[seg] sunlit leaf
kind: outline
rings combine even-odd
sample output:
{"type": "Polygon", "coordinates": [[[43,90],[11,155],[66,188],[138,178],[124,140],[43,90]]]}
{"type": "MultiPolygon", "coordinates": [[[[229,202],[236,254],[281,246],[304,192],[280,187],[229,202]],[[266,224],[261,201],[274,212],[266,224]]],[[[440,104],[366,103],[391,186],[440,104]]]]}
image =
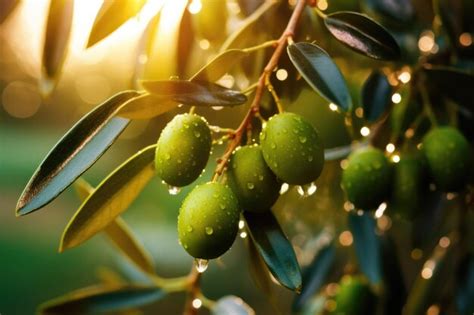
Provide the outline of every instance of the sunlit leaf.
{"type": "Polygon", "coordinates": [[[68,0],[51,0],[48,15],[44,42],[42,59],[43,77],[40,83],[40,90],[45,95],[49,95],[55,87],[57,78],[60,72],[68,51],[69,41],[72,23],[74,1],[68,0]]]}
{"type": "Polygon", "coordinates": [[[17,204],[17,215],[25,215],[46,205],[55,198],[93,164],[109,147],[125,128],[130,120],[119,117],[114,117],[116,110],[126,101],[138,95],[136,91],[124,91],[112,97],[94,109],[85,116],[70,129],[48,154],[33,175],[22,194],[17,204]]]}
{"type": "Polygon", "coordinates": [[[325,17],[324,22],[331,34],[338,40],[355,51],[372,58],[386,60],[394,60],[400,58],[400,48],[395,40],[385,28],[367,16],[354,12],[336,12],[325,17]]]}
{"type": "Polygon", "coordinates": [[[149,119],[158,116],[171,110],[177,107],[178,103],[149,94],[145,93],[129,100],[119,109],[117,115],[125,118],[132,119],[149,119]]]}
{"type": "Polygon", "coordinates": [[[202,81],[172,80],[168,81],[142,81],[143,87],[150,93],[161,98],[172,100],[179,103],[183,103],[188,105],[205,106],[231,106],[243,104],[247,101],[247,97],[243,94],[237,91],[225,88],[219,85],[213,83],[202,81]]]}
{"type": "Polygon", "coordinates": [[[0,3],[0,25],[7,19],[14,10],[20,1],[18,0],[1,0],[0,3]]]}
{"type": "Polygon", "coordinates": [[[255,315],[255,311],[240,298],[232,295],[230,296],[226,296],[220,299],[215,303],[211,309],[211,314],[214,315],[255,315]]]}
{"type": "Polygon", "coordinates": [[[360,216],[351,212],[348,216],[349,222],[348,222],[350,230],[353,236],[356,255],[359,263],[359,267],[372,284],[379,284],[381,281],[381,267],[380,241],[376,231],[376,223],[370,212],[366,212],[360,216]]]}
{"type": "Polygon", "coordinates": [[[105,313],[115,312],[126,309],[134,308],[146,305],[161,299],[166,293],[162,290],[156,287],[126,285],[128,286],[97,286],[81,289],[70,293],[45,303],[39,307],[39,314],[48,315],[57,315],[61,314],[74,315],[105,313]]]}
{"type": "Polygon", "coordinates": [[[288,53],[292,62],[302,76],[313,89],[327,100],[339,106],[344,111],[348,111],[352,106],[352,101],[347,86],[341,73],[337,66],[323,49],[311,43],[300,42],[288,46],[288,53]]]}
{"type": "Polygon", "coordinates": [[[273,8],[275,8],[279,1],[275,1],[266,1],[254,12],[243,21],[241,26],[233,33],[230,35],[222,45],[219,52],[223,52],[233,48],[242,48],[242,43],[246,41],[246,38],[254,36],[254,30],[256,26],[256,22],[260,21],[261,18],[267,13],[271,12],[273,8]]]}
{"type": "Polygon", "coordinates": [[[254,241],[257,249],[270,271],[277,281],[288,289],[297,291],[301,290],[302,281],[300,268],[297,261],[293,247],[284,234],[280,226],[270,210],[259,213],[244,212],[244,214],[252,240],[254,241]]]}
{"type": "Polygon", "coordinates": [[[97,15],[88,39],[87,48],[92,46],[112,33],[124,23],[138,13],[146,2],[146,0],[105,0],[103,3],[97,15]]]}
{"type": "Polygon", "coordinates": [[[191,80],[197,80],[214,82],[220,78],[224,75],[236,64],[244,57],[248,56],[248,53],[243,50],[236,49],[232,49],[224,52],[218,55],[211,60],[208,64],[203,67],[195,74],[191,80]]]}
{"type": "Polygon", "coordinates": [[[295,311],[302,309],[307,302],[315,295],[324,284],[335,259],[335,246],[331,243],[319,250],[311,263],[303,273],[303,284],[301,294],[295,296],[292,308],[295,311]]]}
{"type": "Polygon", "coordinates": [[[177,51],[176,49],[177,57],[177,70],[176,75],[179,77],[187,77],[187,69],[190,62],[193,51],[193,44],[196,39],[192,18],[189,10],[184,10],[181,19],[178,32],[177,45],[177,51]]]}
{"type": "Polygon", "coordinates": [[[155,144],[140,151],[126,161],[109,175],[103,182],[98,185],[93,194],[88,197],[81,206],[70,221],[63,234],[59,250],[62,251],[79,245],[110,225],[121,213],[125,211],[155,174],[153,165],[155,149],[155,144]]]}
{"type": "Polygon", "coordinates": [[[374,122],[382,115],[389,104],[391,99],[392,93],[392,89],[390,85],[386,76],[382,73],[376,70],[371,73],[371,74],[365,82],[362,89],[362,101],[364,113],[365,118],[370,122],[374,122]]]}

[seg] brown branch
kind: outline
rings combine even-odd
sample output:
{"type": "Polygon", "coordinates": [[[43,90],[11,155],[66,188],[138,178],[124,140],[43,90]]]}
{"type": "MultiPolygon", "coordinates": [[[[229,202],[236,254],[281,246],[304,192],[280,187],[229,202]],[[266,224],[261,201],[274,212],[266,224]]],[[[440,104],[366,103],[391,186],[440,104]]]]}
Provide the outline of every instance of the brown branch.
{"type": "Polygon", "coordinates": [[[232,153],[240,144],[243,134],[251,123],[252,118],[259,113],[261,99],[265,90],[267,81],[269,77],[278,64],[280,58],[289,40],[292,40],[297,24],[305,7],[307,0],[298,0],[298,1],[291,16],[286,28],[278,40],[274,51],[269,61],[265,67],[258,81],[254,98],[246,115],[236,131],[232,140],[227,147],[225,152],[219,160],[211,181],[216,181],[222,174],[232,153]]]}
{"type": "Polygon", "coordinates": [[[197,315],[198,313],[198,309],[197,309],[193,306],[193,302],[195,298],[199,295],[200,291],[200,285],[199,287],[200,279],[202,274],[196,270],[196,269],[193,264],[192,269],[188,276],[189,278],[188,290],[186,302],[183,315],[197,315]]]}

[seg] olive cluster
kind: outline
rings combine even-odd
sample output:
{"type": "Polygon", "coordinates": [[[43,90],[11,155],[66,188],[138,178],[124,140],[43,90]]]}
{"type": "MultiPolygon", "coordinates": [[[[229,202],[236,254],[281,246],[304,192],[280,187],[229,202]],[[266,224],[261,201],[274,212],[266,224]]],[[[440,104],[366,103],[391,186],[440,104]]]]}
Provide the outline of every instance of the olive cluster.
{"type": "MultiPolygon", "coordinates": [[[[215,181],[196,186],[186,197],[179,211],[178,222],[178,232],[180,242],[186,251],[195,258],[208,259],[219,257],[230,248],[238,232],[238,223],[241,211],[267,211],[277,200],[282,182],[297,185],[309,184],[318,178],[322,170],[324,162],[324,152],[320,137],[314,127],[300,116],[293,113],[282,113],[269,118],[260,135],[260,144],[247,145],[237,148],[230,157],[226,173],[227,185],[215,181]]],[[[211,131],[205,119],[195,114],[183,114],[175,117],[163,130],[157,143],[155,162],[157,173],[166,184],[178,187],[189,185],[199,177],[208,162],[212,145],[211,131]]]]}
{"type": "Polygon", "coordinates": [[[345,191],[348,199],[357,208],[367,210],[376,209],[382,202],[386,201],[403,216],[408,217],[412,215],[420,205],[423,194],[429,182],[433,182],[440,191],[455,192],[464,188],[468,180],[471,163],[471,148],[465,137],[456,129],[452,127],[436,127],[425,135],[421,144],[421,150],[411,153],[403,154],[399,162],[391,164],[381,150],[371,147],[360,149],[354,152],[349,156],[348,163],[342,174],[342,187],[345,191]]]}

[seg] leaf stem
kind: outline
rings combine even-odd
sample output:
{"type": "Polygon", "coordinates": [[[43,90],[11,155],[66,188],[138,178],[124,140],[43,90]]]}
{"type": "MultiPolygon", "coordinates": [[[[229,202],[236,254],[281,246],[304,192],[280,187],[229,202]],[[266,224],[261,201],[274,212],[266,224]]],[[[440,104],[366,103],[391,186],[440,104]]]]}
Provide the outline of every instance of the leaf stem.
{"type": "Polygon", "coordinates": [[[254,46],[242,49],[243,52],[249,53],[262,49],[270,47],[275,46],[278,44],[278,40],[270,40],[261,44],[254,46]]]}
{"type": "Polygon", "coordinates": [[[288,41],[292,39],[298,22],[306,5],[306,0],[298,0],[295,6],[294,10],[284,31],[281,35],[276,44],[274,51],[257,82],[254,98],[248,111],[240,125],[236,131],[234,137],[219,160],[213,175],[212,181],[216,181],[222,174],[232,153],[240,144],[243,134],[247,129],[248,125],[251,124],[252,118],[259,113],[260,104],[266,85],[269,76],[277,66],[286,46],[288,41]]]}
{"type": "Polygon", "coordinates": [[[272,96],[275,102],[279,113],[281,113],[284,111],[282,106],[281,101],[276,92],[272,84],[271,84],[269,76],[267,76],[266,79],[266,85],[268,90],[272,96]]]}

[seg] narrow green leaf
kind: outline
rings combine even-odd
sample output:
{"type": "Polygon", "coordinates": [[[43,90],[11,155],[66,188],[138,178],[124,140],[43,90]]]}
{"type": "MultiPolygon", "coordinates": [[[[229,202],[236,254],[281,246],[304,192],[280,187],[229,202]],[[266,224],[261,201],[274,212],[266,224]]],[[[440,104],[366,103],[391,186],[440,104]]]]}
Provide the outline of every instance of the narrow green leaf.
{"type": "Polygon", "coordinates": [[[122,310],[139,307],[149,304],[158,300],[165,296],[166,292],[158,288],[145,286],[128,285],[126,286],[95,286],[82,289],[75,291],[45,303],[39,307],[39,314],[46,315],[58,315],[62,314],[73,315],[94,314],[98,313],[115,312],[122,310]]]}
{"type": "Polygon", "coordinates": [[[224,75],[235,65],[242,59],[250,54],[243,50],[237,49],[232,49],[223,52],[212,59],[208,64],[203,67],[193,76],[191,80],[193,81],[197,80],[213,82],[219,79],[224,75]]]}
{"type": "Polygon", "coordinates": [[[272,296],[271,280],[270,275],[267,268],[254,243],[252,239],[247,239],[248,256],[249,260],[249,268],[251,276],[258,288],[268,296],[272,296]]]}
{"type": "Polygon", "coordinates": [[[204,106],[231,106],[243,104],[247,101],[247,97],[243,94],[237,91],[225,88],[219,85],[213,83],[202,81],[174,80],[167,81],[142,81],[143,87],[150,93],[161,98],[189,105],[204,106]]]}
{"type": "Polygon", "coordinates": [[[259,213],[244,212],[244,214],[251,237],[255,244],[257,249],[270,271],[277,281],[288,289],[297,291],[301,290],[302,281],[300,268],[297,261],[295,253],[291,244],[284,234],[276,219],[270,210],[259,213]]]}
{"type": "Polygon", "coordinates": [[[344,111],[348,111],[352,106],[352,101],[347,86],[341,73],[337,66],[326,52],[321,48],[316,45],[304,42],[300,42],[288,46],[287,50],[291,61],[302,76],[313,89],[330,102],[336,104],[344,111]]]}
{"type": "Polygon", "coordinates": [[[92,165],[107,150],[128,124],[130,120],[119,117],[114,117],[116,110],[126,101],[138,95],[136,91],[124,91],[112,97],[91,111],[73,126],[54,147],[48,154],[33,175],[20,197],[16,207],[17,215],[25,215],[46,205],[54,199],[92,165]]]}
{"type": "Polygon", "coordinates": [[[279,1],[272,0],[266,1],[255,11],[243,21],[241,27],[231,34],[222,45],[219,52],[224,52],[230,49],[235,48],[242,48],[242,43],[245,42],[246,38],[253,37],[254,35],[254,28],[256,27],[256,23],[267,13],[271,13],[272,9],[275,8],[279,1]]]}
{"type": "Polygon", "coordinates": [[[118,116],[130,119],[149,119],[158,116],[171,110],[177,107],[178,103],[153,95],[146,93],[129,100],[130,101],[125,102],[118,111],[117,116],[118,116]]]}
{"type": "Polygon", "coordinates": [[[110,225],[119,215],[127,209],[154,175],[153,161],[156,146],[152,145],[140,151],[122,164],[108,176],[84,202],[75,214],[64,231],[61,241],[60,248],[61,252],[65,250],[79,245],[110,225]]]}
{"type": "Polygon", "coordinates": [[[381,261],[380,246],[380,242],[379,238],[376,234],[376,223],[374,218],[366,211],[362,216],[352,213],[349,214],[348,219],[349,228],[353,236],[356,255],[361,270],[373,285],[378,285],[381,281],[382,266],[381,261]]]}
{"type": "Polygon", "coordinates": [[[371,123],[377,120],[382,115],[389,104],[391,100],[392,88],[388,81],[387,77],[384,74],[377,70],[374,70],[365,82],[362,89],[362,101],[364,113],[365,118],[371,123]]]}
{"type": "Polygon", "coordinates": [[[211,314],[214,315],[255,315],[254,310],[248,305],[239,297],[230,295],[231,296],[226,296],[219,299],[214,305],[211,309],[211,314]]]}
{"type": "Polygon", "coordinates": [[[415,11],[412,0],[364,0],[362,4],[370,11],[374,14],[380,16],[385,21],[389,23],[405,26],[411,21],[412,21],[415,15],[415,11]]]}
{"type": "Polygon", "coordinates": [[[40,90],[45,95],[49,95],[53,90],[56,84],[57,78],[60,72],[68,51],[68,47],[73,17],[73,11],[74,1],[68,0],[51,0],[49,9],[43,49],[42,62],[42,69],[43,75],[40,84],[40,90]]]}
{"type": "Polygon", "coordinates": [[[7,19],[17,6],[19,2],[19,0],[3,0],[1,1],[0,2],[0,25],[7,19]]]}
{"type": "Polygon", "coordinates": [[[314,296],[324,284],[335,259],[335,249],[334,244],[330,243],[317,252],[312,262],[303,273],[303,285],[301,294],[296,295],[292,307],[293,311],[298,311],[304,307],[314,296]]]}
{"type": "Polygon", "coordinates": [[[355,51],[362,54],[375,59],[388,60],[395,60],[400,58],[400,48],[395,40],[385,28],[370,18],[359,13],[346,11],[348,12],[336,12],[325,17],[324,21],[325,25],[333,36],[339,41],[355,51]]]}
{"type": "Polygon", "coordinates": [[[113,32],[128,20],[138,13],[146,2],[146,0],[105,0],[103,3],[95,19],[94,24],[90,33],[87,45],[87,49],[106,37],[113,32]]]}

